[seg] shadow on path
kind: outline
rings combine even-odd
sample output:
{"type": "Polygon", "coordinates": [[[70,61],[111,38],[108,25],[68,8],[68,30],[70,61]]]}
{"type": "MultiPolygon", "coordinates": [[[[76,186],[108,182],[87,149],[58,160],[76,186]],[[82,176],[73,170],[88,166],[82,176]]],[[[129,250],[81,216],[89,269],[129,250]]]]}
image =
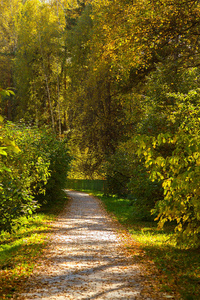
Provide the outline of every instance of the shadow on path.
{"type": "Polygon", "coordinates": [[[25,292],[21,295],[21,299],[46,299],[66,300],[74,299],[81,300],[104,299],[146,299],[141,297],[141,292],[142,288],[139,281],[140,273],[138,266],[134,263],[132,258],[127,258],[123,251],[119,237],[112,226],[112,222],[108,218],[102,211],[98,201],[94,198],[84,193],[68,191],[66,192],[72,200],[70,204],[55,223],[53,227],[53,232],[50,245],[45,257],[38,268],[38,271],[27,284],[25,292]]]}

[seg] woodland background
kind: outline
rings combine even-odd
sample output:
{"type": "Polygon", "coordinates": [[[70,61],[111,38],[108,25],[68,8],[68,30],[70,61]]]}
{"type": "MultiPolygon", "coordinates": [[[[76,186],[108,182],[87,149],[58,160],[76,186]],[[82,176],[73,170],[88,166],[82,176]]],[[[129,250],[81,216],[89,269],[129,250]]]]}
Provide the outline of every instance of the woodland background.
{"type": "Polygon", "coordinates": [[[1,230],[10,230],[17,217],[22,214],[31,214],[40,206],[53,201],[61,196],[60,191],[65,187],[67,174],[70,178],[107,179],[108,187],[107,193],[122,195],[129,198],[133,211],[133,218],[144,220],[156,219],[160,227],[168,223],[172,224],[177,243],[186,248],[200,247],[200,105],[200,2],[193,0],[126,0],[80,1],[58,0],[43,1],[35,0],[0,0],[0,85],[1,89],[0,118],[0,215],[1,230]]]}

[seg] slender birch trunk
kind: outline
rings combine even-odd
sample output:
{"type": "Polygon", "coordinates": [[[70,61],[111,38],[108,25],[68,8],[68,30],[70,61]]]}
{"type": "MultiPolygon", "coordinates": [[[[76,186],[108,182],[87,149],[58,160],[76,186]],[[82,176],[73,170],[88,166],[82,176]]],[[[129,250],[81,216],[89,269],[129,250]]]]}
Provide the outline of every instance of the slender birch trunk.
{"type": "Polygon", "coordinates": [[[60,85],[59,81],[58,68],[58,61],[57,64],[57,89],[58,105],[58,113],[59,129],[59,136],[61,140],[61,132],[62,134],[61,129],[61,118],[60,103],[60,85]]]}
{"type": "MultiPolygon", "coordinates": [[[[61,140],[61,133],[62,135],[61,128],[61,117],[60,102],[60,88],[59,75],[58,60],[57,62],[57,89],[58,105],[58,117],[59,121],[58,119],[59,123],[59,136],[61,140]]],[[[57,15],[59,27],[61,24],[60,25],[59,15],[58,4],[58,0],[56,0],[57,8],[57,15]]]]}
{"type": "Polygon", "coordinates": [[[51,98],[49,86],[49,83],[47,73],[45,67],[44,60],[44,56],[42,48],[40,32],[38,33],[39,35],[39,43],[40,49],[42,60],[42,66],[45,78],[47,94],[48,100],[50,110],[52,125],[52,129],[54,133],[55,131],[55,124],[53,112],[53,108],[51,98]]]}

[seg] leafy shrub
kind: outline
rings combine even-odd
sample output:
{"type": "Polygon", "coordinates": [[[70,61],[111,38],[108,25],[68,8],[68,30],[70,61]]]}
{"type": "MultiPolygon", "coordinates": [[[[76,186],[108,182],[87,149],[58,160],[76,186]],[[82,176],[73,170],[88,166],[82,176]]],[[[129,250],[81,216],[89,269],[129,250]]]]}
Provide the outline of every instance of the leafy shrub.
{"type": "Polygon", "coordinates": [[[108,160],[105,166],[106,172],[107,186],[107,190],[108,194],[115,194],[119,196],[125,196],[129,193],[127,185],[132,175],[133,169],[133,160],[130,160],[129,154],[127,148],[126,150],[126,145],[122,144],[121,145],[114,155],[111,156],[108,160]]]}
{"type": "Polygon", "coordinates": [[[55,136],[51,135],[44,135],[41,139],[40,145],[41,147],[48,157],[49,165],[48,172],[49,170],[50,175],[45,186],[45,194],[40,194],[37,198],[40,204],[46,203],[58,200],[61,197],[63,197],[63,189],[66,188],[66,181],[67,177],[70,167],[71,158],[68,151],[67,145],[67,141],[63,139],[64,140],[58,140],[55,136]]]}
{"type": "Polygon", "coordinates": [[[155,206],[155,205],[159,200],[163,199],[163,193],[162,184],[159,180],[152,182],[149,178],[149,176],[147,170],[144,166],[144,165],[139,162],[138,161],[137,166],[135,163],[135,168],[132,175],[131,179],[128,185],[129,190],[131,194],[133,210],[133,218],[137,220],[146,221],[151,221],[156,217],[152,215],[152,210],[155,206]]]}
{"type": "Polygon", "coordinates": [[[31,128],[24,125],[18,125],[10,123],[2,124],[1,133],[2,138],[1,145],[6,151],[6,155],[2,155],[1,160],[1,165],[5,166],[1,168],[0,205],[0,229],[2,229],[10,231],[13,223],[16,223],[19,216],[32,214],[39,206],[50,199],[56,200],[57,195],[61,188],[64,188],[64,178],[66,181],[66,177],[69,166],[70,159],[65,142],[57,140],[57,138],[47,129],[40,130],[36,128],[31,128]],[[14,143],[18,145],[17,151],[14,151],[9,145],[9,143],[14,143]],[[40,198],[41,194],[44,196],[40,198]]]}
{"type": "Polygon", "coordinates": [[[133,152],[134,145],[130,140],[121,144],[119,148],[116,152],[108,161],[106,165],[107,177],[107,194],[114,194],[120,196],[124,196],[128,198],[132,207],[132,216],[134,219],[148,221],[152,220],[153,218],[151,211],[154,207],[157,201],[163,198],[163,192],[161,182],[152,182],[149,178],[146,167],[144,165],[133,152]]]}
{"type": "Polygon", "coordinates": [[[200,136],[199,127],[200,111],[199,107],[200,101],[200,91],[198,89],[190,91],[186,94],[176,93],[170,94],[170,97],[174,97],[175,106],[173,111],[168,117],[173,122],[179,124],[175,132],[171,132],[161,133],[156,136],[149,136],[143,135],[136,137],[136,143],[138,146],[138,155],[145,161],[145,165],[149,172],[149,175],[152,182],[159,181],[163,183],[164,198],[157,202],[156,206],[153,212],[157,214],[157,218],[161,227],[167,222],[176,222],[175,231],[177,241],[180,245],[188,247],[196,247],[200,246],[200,204],[199,200],[200,194],[200,136]],[[171,149],[167,154],[163,151],[164,148],[171,149]]]}

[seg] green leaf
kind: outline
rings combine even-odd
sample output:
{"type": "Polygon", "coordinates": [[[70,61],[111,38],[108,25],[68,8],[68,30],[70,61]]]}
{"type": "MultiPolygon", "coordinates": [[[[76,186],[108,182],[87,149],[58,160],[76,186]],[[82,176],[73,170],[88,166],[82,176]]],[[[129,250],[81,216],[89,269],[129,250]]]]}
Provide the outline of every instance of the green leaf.
{"type": "Polygon", "coordinates": [[[7,152],[3,150],[8,148],[4,147],[0,147],[0,154],[3,155],[7,156],[7,152]]]}

